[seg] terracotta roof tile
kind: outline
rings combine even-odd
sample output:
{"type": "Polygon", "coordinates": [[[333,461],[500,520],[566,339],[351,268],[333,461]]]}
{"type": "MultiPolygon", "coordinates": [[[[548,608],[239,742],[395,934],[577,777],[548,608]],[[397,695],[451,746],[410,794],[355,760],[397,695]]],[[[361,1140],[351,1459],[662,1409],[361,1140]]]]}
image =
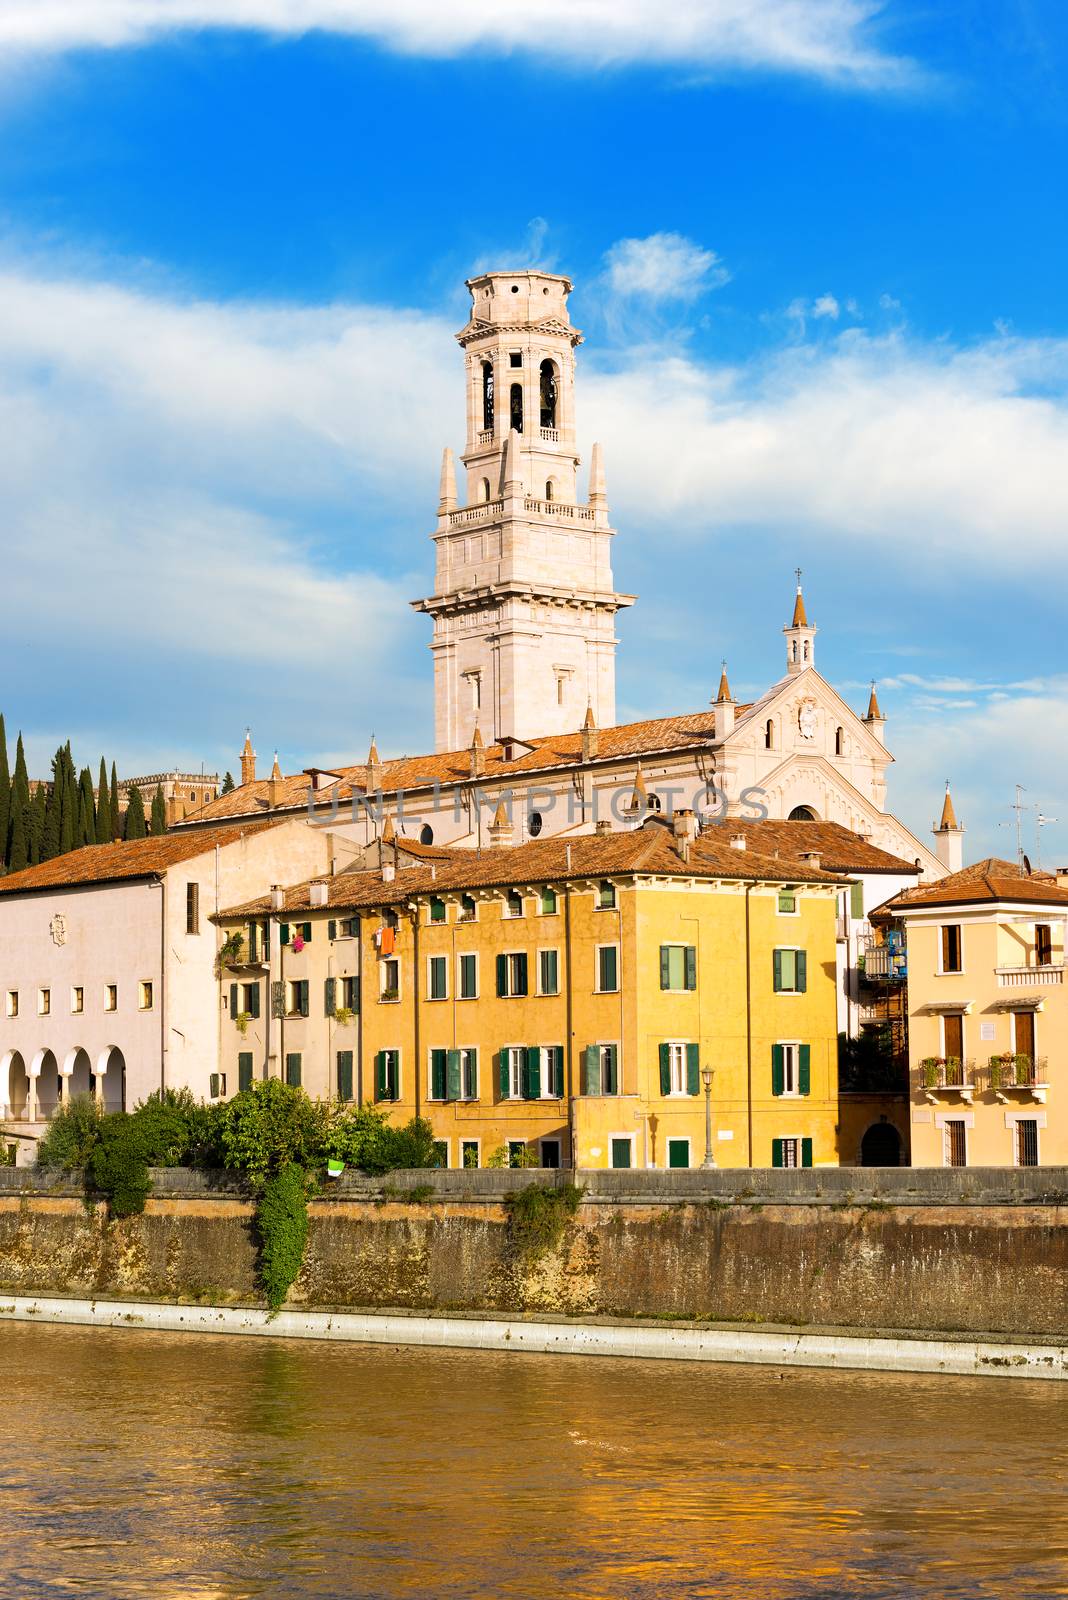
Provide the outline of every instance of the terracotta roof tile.
{"type": "Polygon", "coordinates": [[[745,834],[748,848],[760,851],[763,855],[799,859],[802,853],[818,853],[821,867],[832,872],[917,874],[915,862],[894,856],[838,823],[815,821],[791,821],[778,819],[742,820],[728,818],[714,826],[728,835],[745,834]]]}
{"type": "Polygon", "coordinates": [[[171,867],[220,846],[229,844],[275,825],[272,821],[184,832],[173,832],[140,840],[83,847],[42,864],[0,877],[0,895],[146,877],[160,877],[171,867]]]}
{"type": "Polygon", "coordinates": [[[909,909],[933,906],[1000,902],[1004,901],[1054,905],[1068,907],[1068,885],[1061,885],[1053,875],[1045,873],[1030,874],[1018,863],[997,858],[987,858],[931,884],[921,885],[906,890],[889,900],[881,910],[889,914],[905,914],[909,909]]]}

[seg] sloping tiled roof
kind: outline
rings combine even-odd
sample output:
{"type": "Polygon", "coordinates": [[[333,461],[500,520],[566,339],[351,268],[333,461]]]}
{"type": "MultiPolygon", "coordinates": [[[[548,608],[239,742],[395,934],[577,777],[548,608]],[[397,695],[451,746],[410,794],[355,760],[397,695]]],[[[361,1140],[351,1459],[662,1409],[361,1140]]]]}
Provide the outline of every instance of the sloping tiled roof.
{"type": "Polygon", "coordinates": [[[271,820],[188,832],[173,832],[136,841],[123,841],[81,848],[36,866],[0,877],[0,895],[53,889],[145,877],[160,877],[170,868],[216,847],[230,844],[275,825],[271,820]]]}
{"type": "MultiPolygon", "coordinates": [[[[599,729],[597,764],[710,746],[715,740],[715,711],[710,710],[599,729]]],[[[508,761],[503,743],[488,744],[484,751],[480,781],[494,782],[525,774],[574,766],[582,762],[582,734],[578,731],[523,741],[523,753],[508,761]]],[[[275,806],[270,805],[271,779],[265,779],[237,787],[185,817],[184,826],[305,805],[310,780],[305,772],[284,777],[276,783],[275,806]]],[[[456,751],[397,758],[379,763],[377,789],[386,794],[428,786],[471,781],[471,754],[468,748],[456,751]]],[[[368,766],[364,763],[329,770],[338,781],[319,790],[317,800],[326,801],[334,794],[347,801],[354,790],[362,794],[368,789],[368,766]]],[[[740,704],[735,711],[740,718],[751,708],[740,704]]]]}
{"type": "MultiPolygon", "coordinates": [[[[566,879],[637,874],[688,878],[837,883],[835,875],[792,861],[787,862],[731,847],[728,842],[704,833],[691,847],[688,860],[683,858],[668,828],[655,823],[631,832],[536,840],[514,847],[485,850],[458,849],[432,866],[401,867],[392,881],[386,882],[379,870],[338,874],[328,880],[329,908],[343,910],[401,902],[415,895],[548,882],[566,879]]],[[[284,911],[294,912],[312,909],[307,881],[285,891],[284,911]]],[[[270,909],[269,895],[219,913],[220,919],[266,914],[270,909]]]]}
{"type": "Polygon", "coordinates": [[[745,834],[748,848],[757,850],[764,855],[798,859],[802,853],[813,852],[819,854],[821,867],[832,872],[916,874],[919,870],[913,862],[894,856],[838,823],[821,821],[793,821],[772,819],[748,821],[729,818],[715,826],[728,835],[745,834]]]}
{"type": "Polygon", "coordinates": [[[889,900],[882,910],[892,914],[903,914],[912,909],[949,905],[1006,901],[1053,905],[1068,908],[1068,885],[1061,885],[1050,873],[1029,874],[1018,863],[995,858],[987,858],[937,882],[908,889],[889,900]]]}

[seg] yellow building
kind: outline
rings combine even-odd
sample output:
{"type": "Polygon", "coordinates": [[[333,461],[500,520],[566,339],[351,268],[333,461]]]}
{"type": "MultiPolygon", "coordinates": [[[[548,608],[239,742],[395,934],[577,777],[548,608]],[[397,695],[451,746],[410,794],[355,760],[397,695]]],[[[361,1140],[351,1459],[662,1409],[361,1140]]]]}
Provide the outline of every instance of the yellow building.
{"type": "Polygon", "coordinates": [[[913,1166],[1058,1165],[1068,1163],[1068,1120],[1064,1100],[1068,1053],[1068,996],[1064,984],[1065,927],[1068,916],[1068,875],[1029,874],[1014,863],[990,859],[892,899],[884,910],[904,926],[907,946],[910,1074],[913,1166]]]}
{"type": "Polygon", "coordinates": [[[431,1121],[449,1167],[524,1160],[547,1166],[699,1166],[706,1156],[705,1069],[711,1069],[711,1148],[716,1165],[837,1165],[836,902],[840,879],[812,864],[760,856],[724,827],[694,837],[693,817],[685,814],[626,833],[547,839],[502,849],[508,823],[497,817],[497,846],[484,852],[384,848],[384,865],[292,887],[222,914],[220,1093],[231,1093],[255,1079],[282,1076],[318,1096],[382,1104],[401,1122],[417,1114],[431,1121]]]}

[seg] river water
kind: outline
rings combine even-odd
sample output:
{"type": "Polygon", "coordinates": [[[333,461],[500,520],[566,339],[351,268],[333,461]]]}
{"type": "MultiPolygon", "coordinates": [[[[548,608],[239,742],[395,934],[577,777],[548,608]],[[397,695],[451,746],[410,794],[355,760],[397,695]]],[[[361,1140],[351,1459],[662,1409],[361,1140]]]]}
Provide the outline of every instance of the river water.
{"type": "Polygon", "coordinates": [[[762,1600],[931,1595],[949,1597],[1068,1596],[1068,1385],[1033,1381],[918,1377],[479,1353],[11,1325],[0,1327],[6,1438],[0,1469],[0,1596],[242,1600],[246,1597],[597,1597],[708,1597],[762,1600]]]}

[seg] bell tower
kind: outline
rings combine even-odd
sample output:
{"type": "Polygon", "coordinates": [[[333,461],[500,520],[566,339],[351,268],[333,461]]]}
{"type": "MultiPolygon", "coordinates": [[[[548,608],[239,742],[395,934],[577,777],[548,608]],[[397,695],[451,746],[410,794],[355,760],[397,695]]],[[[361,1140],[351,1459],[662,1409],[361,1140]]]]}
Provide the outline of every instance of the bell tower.
{"type": "Polygon", "coordinates": [[[434,594],[412,604],[434,620],[435,738],[438,750],[467,748],[477,727],[487,742],[511,735],[520,738],[575,730],[588,704],[601,727],[615,723],[615,613],[635,599],[614,591],[604,467],[599,445],[593,445],[587,500],[579,502],[575,432],[575,350],[583,336],[571,323],[566,302],[573,286],[566,277],[530,270],[513,273],[491,272],[469,280],[471,318],[457,336],[464,354],[467,438],[462,460],[466,473],[466,505],[458,503],[456,470],[451,451],[444,452],[439,499],[434,594]]]}

